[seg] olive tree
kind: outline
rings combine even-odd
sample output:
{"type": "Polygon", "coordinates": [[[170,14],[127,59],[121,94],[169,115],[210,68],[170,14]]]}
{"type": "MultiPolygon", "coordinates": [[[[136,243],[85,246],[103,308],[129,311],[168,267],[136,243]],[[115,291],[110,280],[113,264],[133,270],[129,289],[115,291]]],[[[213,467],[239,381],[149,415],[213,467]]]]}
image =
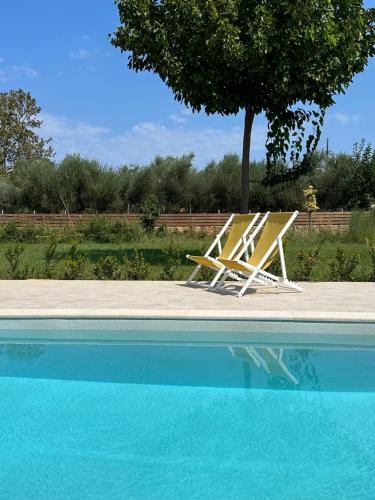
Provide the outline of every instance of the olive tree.
{"type": "Polygon", "coordinates": [[[243,109],[245,113],[241,175],[241,212],[247,212],[249,200],[249,164],[251,135],[254,117],[260,113],[265,113],[269,123],[266,147],[269,164],[289,158],[296,172],[300,169],[307,154],[316,148],[325,110],[334,103],[335,94],[344,93],[356,73],[363,71],[368,59],[374,53],[374,9],[365,9],[361,0],[116,0],[121,23],[110,37],[112,44],[127,53],[129,67],[137,71],[145,70],[155,72],[172,90],[176,99],[196,111],[204,110],[207,114],[218,113],[223,115],[236,114],[243,109]],[[303,134],[306,128],[310,131],[306,141],[303,134]]]}

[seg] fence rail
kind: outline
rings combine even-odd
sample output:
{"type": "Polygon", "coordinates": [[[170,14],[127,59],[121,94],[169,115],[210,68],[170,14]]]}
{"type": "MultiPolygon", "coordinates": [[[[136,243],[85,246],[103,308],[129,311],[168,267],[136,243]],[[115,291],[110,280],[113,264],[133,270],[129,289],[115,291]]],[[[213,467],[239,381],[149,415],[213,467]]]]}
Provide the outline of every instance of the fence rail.
{"type": "MultiPolygon", "coordinates": [[[[67,224],[75,224],[81,222],[88,222],[99,215],[92,214],[71,214],[68,216],[64,214],[0,214],[0,225],[12,222],[20,226],[25,226],[31,224],[44,224],[51,227],[61,227],[67,224]]],[[[189,227],[198,228],[221,227],[229,217],[229,213],[198,213],[194,214],[161,214],[156,223],[157,226],[164,225],[169,228],[185,228],[189,227]]],[[[311,223],[314,227],[337,228],[348,228],[350,223],[351,212],[343,212],[319,212],[312,214],[311,223]]],[[[115,214],[102,214],[102,216],[112,221],[134,221],[139,220],[140,214],[115,214]]],[[[308,213],[300,213],[294,225],[301,227],[307,227],[309,224],[309,217],[308,213]]]]}

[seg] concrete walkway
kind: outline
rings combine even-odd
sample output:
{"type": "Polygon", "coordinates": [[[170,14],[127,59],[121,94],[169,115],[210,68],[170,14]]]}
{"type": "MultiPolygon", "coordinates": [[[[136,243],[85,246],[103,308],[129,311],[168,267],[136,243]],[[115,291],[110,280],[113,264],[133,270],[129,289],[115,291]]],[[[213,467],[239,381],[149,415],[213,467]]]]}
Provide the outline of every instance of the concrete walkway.
{"type": "Polygon", "coordinates": [[[267,319],[355,321],[375,321],[375,283],[302,283],[306,293],[301,294],[280,289],[261,287],[248,291],[241,300],[227,291],[218,294],[199,287],[187,287],[182,282],[132,281],[66,281],[28,280],[26,281],[0,281],[0,317],[125,317],[216,318],[267,319]]]}

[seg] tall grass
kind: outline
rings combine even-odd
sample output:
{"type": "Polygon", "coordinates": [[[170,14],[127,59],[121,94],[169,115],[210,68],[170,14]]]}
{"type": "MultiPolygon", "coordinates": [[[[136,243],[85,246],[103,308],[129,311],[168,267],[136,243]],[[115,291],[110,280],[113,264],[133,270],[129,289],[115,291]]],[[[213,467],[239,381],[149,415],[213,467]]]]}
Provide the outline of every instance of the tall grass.
{"type": "Polygon", "coordinates": [[[351,218],[349,230],[347,235],[348,241],[355,243],[366,243],[366,241],[375,241],[375,214],[372,212],[364,212],[356,211],[352,213],[351,218]]]}

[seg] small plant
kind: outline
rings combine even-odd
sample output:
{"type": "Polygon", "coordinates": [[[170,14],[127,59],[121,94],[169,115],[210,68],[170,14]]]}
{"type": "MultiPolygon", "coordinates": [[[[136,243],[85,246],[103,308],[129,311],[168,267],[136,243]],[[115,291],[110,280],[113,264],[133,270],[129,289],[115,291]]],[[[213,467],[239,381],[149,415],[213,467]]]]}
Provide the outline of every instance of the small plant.
{"type": "Polygon", "coordinates": [[[370,274],[368,280],[374,282],[375,280],[375,242],[370,240],[367,240],[368,250],[369,250],[370,262],[370,274]]]}
{"type": "Polygon", "coordinates": [[[175,279],[177,273],[180,268],[181,264],[181,251],[179,247],[172,242],[162,251],[164,260],[163,271],[161,275],[161,279],[166,280],[171,280],[175,279]]]}
{"type": "Polygon", "coordinates": [[[320,250],[318,249],[305,251],[303,250],[299,250],[297,257],[297,265],[294,271],[293,279],[297,281],[311,281],[311,275],[314,268],[318,263],[319,261],[320,250]]]}
{"type": "Polygon", "coordinates": [[[162,224],[156,229],[155,234],[158,237],[163,238],[167,235],[168,231],[167,230],[167,226],[164,224],[162,224]]]}
{"type": "Polygon", "coordinates": [[[16,223],[12,222],[6,224],[2,227],[1,234],[1,239],[5,241],[21,241],[22,237],[21,232],[16,223]]]}
{"type": "Polygon", "coordinates": [[[83,279],[84,275],[86,262],[87,260],[85,256],[78,249],[76,244],[72,244],[67,257],[63,262],[63,273],[62,278],[66,280],[76,280],[83,279]]]}
{"type": "Polygon", "coordinates": [[[353,254],[345,255],[345,254],[342,248],[337,248],[336,253],[335,259],[329,263],[330,273],[329,277],[333,281],[353,281],[353,274],[355,269],[358,265],[360,261],[360,256],[357,254],[353,254]]]}
{"type": "Polygon", "coordinates": [[[115,224],[113,223],[107,218],[103,216],[96,216],[86,223],[79,224],[79,230],[85,239],[101,243],[107,243],[115,241],[117,235],[116,230],[115,224]]]}
{"type": "Polygon", "coordinates": [[[8,274],[10,279],[19,280],[23,280],[29,278],[33,272],[28,263],[21,267],[21,257],[24,252],[24,249],[21,245],[17,244],[8,248],[5,253],[5,257],[8,262],[8,274]]]}
{"type": "Polygon", "coordinates": [[[151,197],[142,205],[141,210],[141,219],[142,225],[144,229],[147,234],[152,234],[155,228],[155,224],[160,214],[159,204],[155,197],[151,197]]]}
{"type": "Polygon", "coordinates": [[[121,279],[121,266],[116,256],[107,256],[99,259],[94,269],[94,273],[97,279],[102,280],[117,280],[121,279]]]}
{"type": "Polygon", "coordinates": [[[130,242],[139,241],[144,237],[144,231],[142,225],[137,221],[127,221],[123,222],[116,222],[114,225],[114,230],[118,240],[126,242],[130,242]]]}
{"type": "Polygon", "coordinates": [[[44,251],[44,260],[43,277],[49,279],[53,279],[55,275],[55,266],[57,259],[57,245],[56,241],[51,241],[44,251]]]}
{"type": "Polygon", "coordinates": [[[303,191],[304,200],[303,205],[303,209],[308,213],[309,219],[309,227],[311,230],[312,224],[312,213],[318,210],[319,210],[316,197],[318,191],[317,190],[313,185],[308,185],[303,191]]]}
{"type": "Polygon", "coordinates": [[[132,258],[124,257],[125,275],[126,279],[133,280],[142,280],[146,279],[148,275],[150,270],[150,266],[145,261],[143,253],[135,249],[131,257],[132,258]]]}

